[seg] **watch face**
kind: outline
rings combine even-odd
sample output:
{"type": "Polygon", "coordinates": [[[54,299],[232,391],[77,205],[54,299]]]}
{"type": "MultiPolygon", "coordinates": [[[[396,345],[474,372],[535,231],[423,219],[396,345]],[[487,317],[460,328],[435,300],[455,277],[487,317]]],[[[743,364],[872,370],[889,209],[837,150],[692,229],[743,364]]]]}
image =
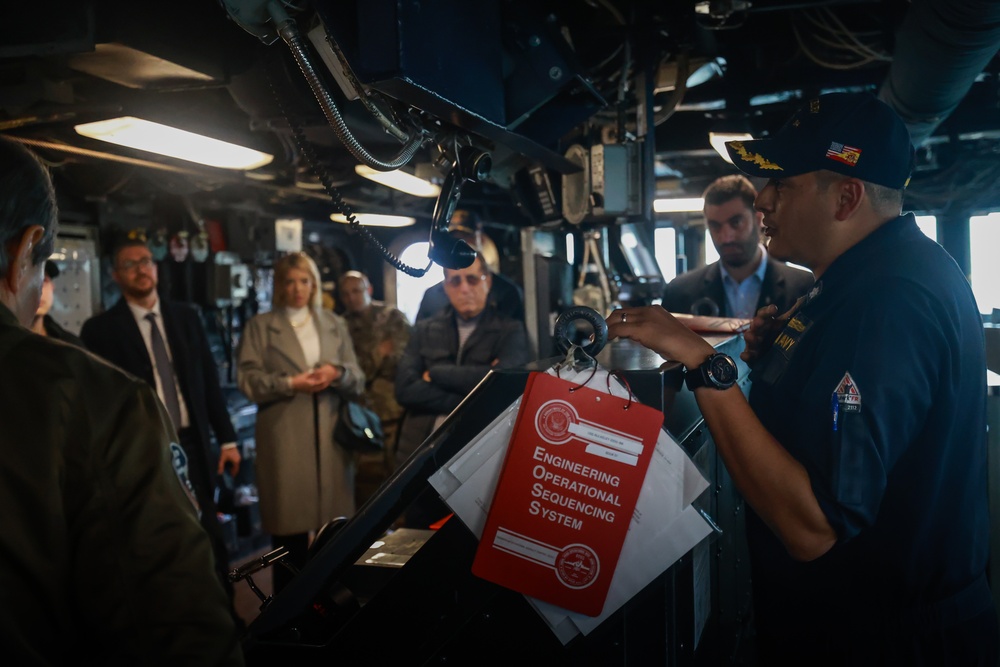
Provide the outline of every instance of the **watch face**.
{"type": "Polygon", "coordinates": [[[735,383],[738,378],[738,370],[736,364],[728,355],[722,354],[717,354],[710,359],[709,368],[709,374],[715,384],[722,386],[729,386],[735,383]]]}

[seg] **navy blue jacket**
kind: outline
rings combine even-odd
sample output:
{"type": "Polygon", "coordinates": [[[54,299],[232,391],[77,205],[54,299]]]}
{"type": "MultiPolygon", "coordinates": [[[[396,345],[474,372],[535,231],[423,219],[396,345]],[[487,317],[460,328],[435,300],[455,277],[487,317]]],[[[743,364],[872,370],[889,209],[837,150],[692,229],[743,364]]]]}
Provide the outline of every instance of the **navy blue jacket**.
{"type": "Polygon", "coordinates": [[[969,283],[951,257],[919,231],[911,214],[888,222],[835,260],[751,376],[750,403],[766,428],[808,471],[815,496],[839,539],[829,552],[811,562],[795,562],[755,513],[747,513],[757,622],[768,633],[824,651],[867,633],[918,621],[928,633],[985,612],[992,605],[984,579],[989,543],[986,453],[986,371],[982,323],[969,283]],[[944,603],[947,619],[932,611],[944,603]]]}

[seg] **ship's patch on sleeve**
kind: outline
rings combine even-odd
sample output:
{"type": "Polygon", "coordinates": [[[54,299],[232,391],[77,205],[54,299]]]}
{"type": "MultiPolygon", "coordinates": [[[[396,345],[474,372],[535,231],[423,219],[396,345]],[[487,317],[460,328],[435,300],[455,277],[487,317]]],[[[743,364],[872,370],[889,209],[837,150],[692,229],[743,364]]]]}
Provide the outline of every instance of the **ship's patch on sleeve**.
{"type": "Polygon", "coordinates": [[[849,372],[847,372],[840,381],[837,386],[835,393],[838,402],[844,412],[860,412],[862,403],[860,391],[849,372]]]}

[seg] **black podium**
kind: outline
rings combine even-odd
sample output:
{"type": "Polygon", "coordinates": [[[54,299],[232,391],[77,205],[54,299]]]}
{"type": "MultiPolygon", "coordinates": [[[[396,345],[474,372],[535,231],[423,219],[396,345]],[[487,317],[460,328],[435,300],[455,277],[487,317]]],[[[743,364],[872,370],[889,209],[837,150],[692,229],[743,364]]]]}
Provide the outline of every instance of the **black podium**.
{"type": "MultiPolygon", "coordinates": [[[[403,510],[423,493],[435,493],[427,480],[522,393],[530,370],[546,370],[554,360],[523,369],[491,372],[442,425],[350,520],[346,521],[250,626],[245,648],[248,664],[343,664],[432,665],[615,666],[748,664],[744,649],[750,603],[749,574],[743,527],[743,505],[717,455],[692,393],[682,386],[683,369],[627,341],[614,341],[597,356],[603,368],[619,370],[639,400],[664,411],[666,428],[696,463],[711,484],[695,504],[714,520],[722,532],[709,536],[588,635],[579,635],[564,646],[521,595],[470,574],[478,539],[455,517],[436,531],[412,531],[399,536],[389,563],[373,560],[371,546],[382,538],[403,510]]],[[[713,340],[716,348],[737,358],[743,343],[738,336],[713,340]]],[[[740,361],[742,386],[747,387],[747,369],[740,361]]]]}

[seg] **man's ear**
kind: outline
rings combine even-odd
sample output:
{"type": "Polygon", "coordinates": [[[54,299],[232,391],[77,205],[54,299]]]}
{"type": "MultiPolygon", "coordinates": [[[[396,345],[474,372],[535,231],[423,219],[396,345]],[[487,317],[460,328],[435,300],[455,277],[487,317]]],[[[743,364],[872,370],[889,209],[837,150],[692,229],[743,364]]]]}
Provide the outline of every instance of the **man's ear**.
{"type": "Polygon", "coordinates": [[[7,278],[10,291],[14,293],[18,292],[28,278],[28,270],[36,266],[31,257],[39,242],[44,238],[45,230],[41,225],[32,225],[25,229],[20,238],[14,241],[9,247],[12,251],[10,257],[10,261],[7,278]]]}
{"type": "Polygon", "coordinates": [[[846,178],[837,183],[837,197],[835,214],[835,218],[839,221],[844,221],[851,217],[859,208],[864,198],[865,192],[865,187],[863,182],[858,179],[852,178],[846,178]]]}

